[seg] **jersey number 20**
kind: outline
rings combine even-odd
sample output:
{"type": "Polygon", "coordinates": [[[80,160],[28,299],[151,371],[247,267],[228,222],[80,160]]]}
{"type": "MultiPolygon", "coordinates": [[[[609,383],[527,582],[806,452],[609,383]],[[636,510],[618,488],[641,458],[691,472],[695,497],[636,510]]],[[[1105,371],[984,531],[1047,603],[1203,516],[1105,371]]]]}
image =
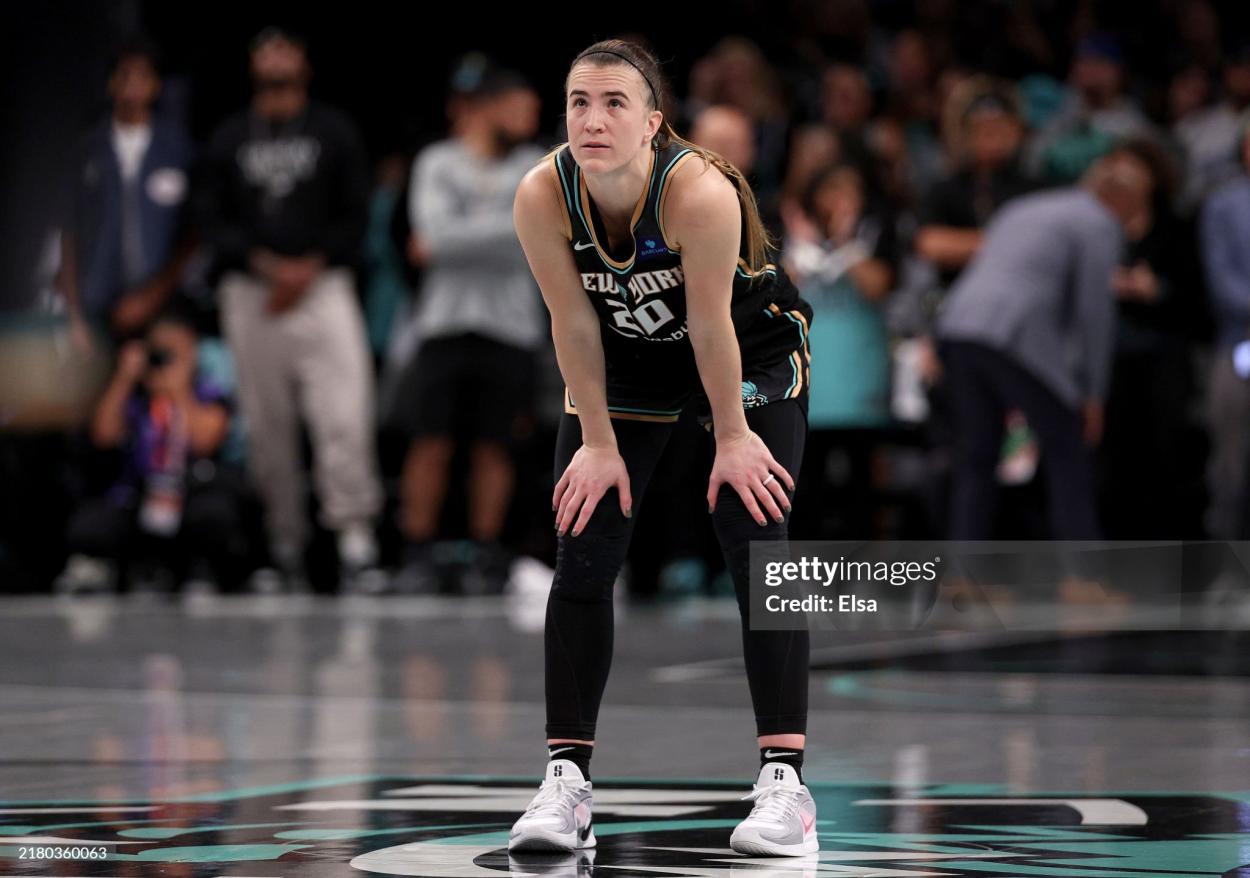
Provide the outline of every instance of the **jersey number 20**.
{"type": "Polygon", "coordinates": [[[616,326],[628,334],[635,335],[641,333],[651,337],[661,327],[673,319],[673,314],[661,300],[653,299],[631,313],[625,302],[608,299],[608,304],[615,310],[613,315],[616,326]]]}

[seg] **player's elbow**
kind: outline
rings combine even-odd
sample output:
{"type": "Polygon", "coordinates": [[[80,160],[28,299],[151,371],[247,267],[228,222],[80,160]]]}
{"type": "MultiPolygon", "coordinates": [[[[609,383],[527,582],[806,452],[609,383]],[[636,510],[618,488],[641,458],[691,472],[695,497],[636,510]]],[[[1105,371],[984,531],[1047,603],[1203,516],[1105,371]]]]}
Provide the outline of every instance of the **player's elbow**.
{"type": "Polygon", "coordinates": [[[565,309],[554,307],[549,303],[549,309],[551,313],[551,330],[554,343],[558,346],[575,346],[581,348],[588,348],[600,342],[600,332],[597,317],[592,313],[588,315],[581,313],[579,309],[565,309]]]}
{"type": "Polygon", "coordinates": [[[693,308],[689,310],[687,320],[688,333],[692,344],[696,350],[729,341],[737,341],[729,309],[725,308],[693,308]]]}

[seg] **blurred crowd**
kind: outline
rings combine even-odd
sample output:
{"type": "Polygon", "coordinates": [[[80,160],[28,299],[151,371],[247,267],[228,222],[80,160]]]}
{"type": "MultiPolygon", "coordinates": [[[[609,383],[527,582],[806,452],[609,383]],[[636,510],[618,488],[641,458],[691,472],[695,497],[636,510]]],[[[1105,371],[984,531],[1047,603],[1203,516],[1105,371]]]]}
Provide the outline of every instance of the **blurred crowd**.
{"type": "MultiPolygon", "coordinates": [[[[752,183],[784,266],[812,306],[810,433],[790,530],[792,539],[1245,539],[1248,527],[1246,478],[1250,452],[1250,37],[1238,43],[1206,0],[1155,9],[1161,42],[1146,44],[1087,12],[1046,16],[1046,4],[1011,4],[994,39],[969,54],[957,4],[927,3],[888,27],[855,3],[833,4],[781,59],[743,35],[722,38],[665,97],[679,131],[732,161],[752,183]]],[[[548,512],[554,432],[563,402],[544,309],[512,229],[511,203],[519,180],[565,132],[542,129],[543,105],[562,99],[477,51],[461,57],[447,84],[447,130],[427,131],[412,151],[369,156],[350,108],[324,105],[311,88],[309,48],[298,34],[269,28],[250,44],[251,101],[200,144],[161,106],[162,62],[157,47],[139,37],[119,48],[108,77],[109,112],[87,134],[61,182],[70,193],[44,308],[64,322],[63,362],[74,363],[89,402],[55,448],[56,482],[27,490],[55,494],[57,569],[35,584],[82,590],[338,590],[366,593],[501,592],[519,555],[550,562],[555,553],[548,512]]],[[[700,503],[710,446],[698,425],[682,422],[648,500],[628,572],[635,591],[689,594],[728,590],[700,503]]],[[[13,436],[57,420],[9,414],[3,467],[17,498],[34,451],[13,436]]],[[[14,499],[7,506],[0,565],[13,572],[25,559],[14,499]]]]}

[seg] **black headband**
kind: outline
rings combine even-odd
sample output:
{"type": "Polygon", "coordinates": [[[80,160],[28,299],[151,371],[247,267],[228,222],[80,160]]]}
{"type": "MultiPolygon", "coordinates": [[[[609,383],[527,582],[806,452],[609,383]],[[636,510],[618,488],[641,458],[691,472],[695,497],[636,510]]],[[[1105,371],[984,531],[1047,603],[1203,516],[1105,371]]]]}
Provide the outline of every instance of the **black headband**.
{"type": "Polygon", "coordinates": [[[578,56],[578,61],[585,59],[588,56],[594,54],[606,54],[614,56],[623,60],[639,72],[648,86],[652,94],[654,104],[656,108],[662,110],[662,106],[655,88],[647,74],[631,59],[627,56],[623,54],[612,50],[602,49],[595,49],[584,53],[578,56]]]}

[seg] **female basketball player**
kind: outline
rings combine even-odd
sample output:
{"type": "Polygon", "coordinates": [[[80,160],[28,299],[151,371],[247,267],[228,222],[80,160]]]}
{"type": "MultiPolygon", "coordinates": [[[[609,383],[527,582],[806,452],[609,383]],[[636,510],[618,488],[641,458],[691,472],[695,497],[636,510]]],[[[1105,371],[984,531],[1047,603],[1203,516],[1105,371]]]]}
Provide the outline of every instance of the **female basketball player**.
{"type": "Polygon", "coordinates": [[[808,372],[806,335],[811,312],[782,272],[766,261],[767,239],[753,195],[741,174],[725,160],[678,138],[662,114],[663,85],[657,60],[635,44],[613,40],[595,44],[576,57],[565,82],[568,142],[527,175],[517,193],[514,215],[517,233],[551,314],[554,344],[567,389],[556,454],[558,481],[552,498],[560,544],[545,629],[548,769],[540,791],[511,831],[510,850],[567,850],[592,846],[590,764],[598,710],[613,653],[612,587],[626,554],[635,497],[641,497],[678,415],[689,402],[695,404],[716,438],[707,496],[713,523],[735,583],[761,759],[753,812],[731,835],[733,849],[754,855],[798,855],[816,851],[815,807],[801,776],[807,709],[808,633],[750,630],[747,618],[750,540],[786,540],[789,507],[805,439],[808,372]]]}

